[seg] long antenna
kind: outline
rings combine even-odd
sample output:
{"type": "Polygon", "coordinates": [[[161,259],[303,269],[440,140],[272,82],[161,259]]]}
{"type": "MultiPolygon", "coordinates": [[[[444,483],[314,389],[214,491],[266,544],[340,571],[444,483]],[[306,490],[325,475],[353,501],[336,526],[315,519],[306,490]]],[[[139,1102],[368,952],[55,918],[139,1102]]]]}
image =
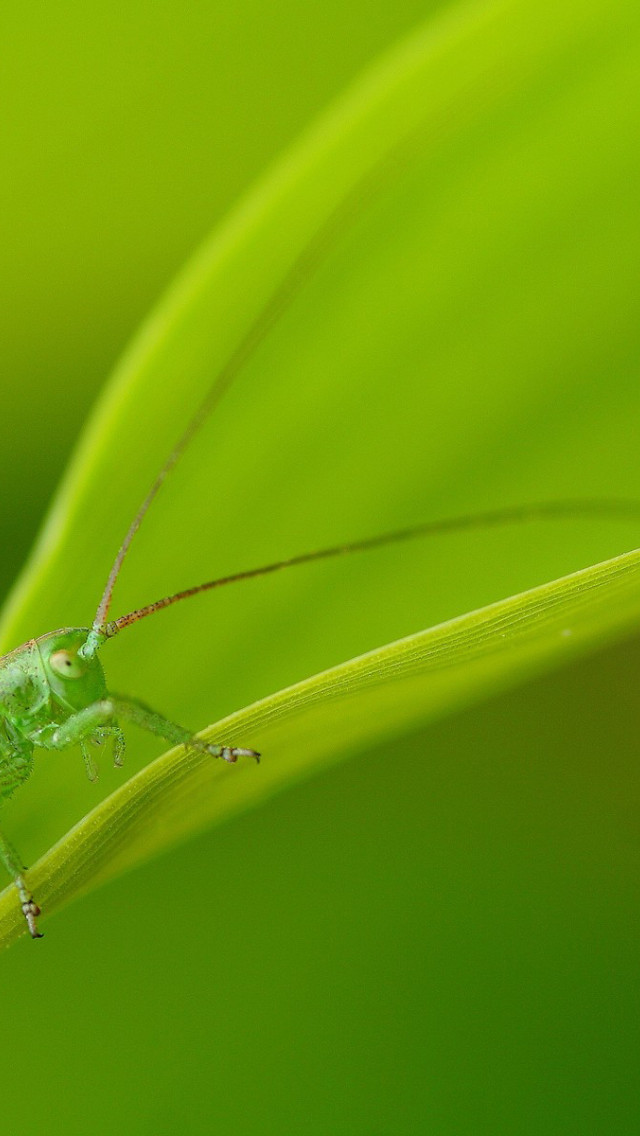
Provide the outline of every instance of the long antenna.
{"type": "Polygon", "coordinates": [[[392,160],[399,150],[404,150],[413,133],[384,155],[380,161],[366,173],[336,206],[295,259],[237,346],[219,372],[209,390],[160,470],[133,519],[112,565],[83,653],[87,657],[93,654],[104,637],[102,632],[106,624],[114,587],[124,560],[146,514],[160,489],[205,421],[216,407],[242,368],[324,258],[353,217],[359,214],[364,199],[383,182],[386,168],[397,173],[398,167],[392,160]]]}
{"type": "Polygon", "coordinates": [[[218,404],[244,365],[334,245],[341,234],[362,211],[365,202],[379,192],[386,180],[396,180],[411,152],[411,145],[425,129],[422,121],[381,156],[346,193],[329,214],[297,256],[215,378],[211,387],[160,470],[133,519],[113,563],[88,637],[81,653],[86,657],[92,656],[102,642],[115,584],[132,542],[145,516],[161,487],[205,421],[218,404]]]}
{"type": "Polygon", "coordinates": [[[171,605],[206,591],[229,584],[270,574],[277,571],[310,562],[368,550],[425,536],[532,520],[590,517],[629,518],[640,519],[640,502],[622,499],[575,499],[503,508],[476,514],[437,520],[349,543],[334,546],[299,555],[256,568],[242,571],[194,586],[158,600],[124,615],[102,626],[100,632],[100,642],[113,637],[126,627],[171,605]]]}

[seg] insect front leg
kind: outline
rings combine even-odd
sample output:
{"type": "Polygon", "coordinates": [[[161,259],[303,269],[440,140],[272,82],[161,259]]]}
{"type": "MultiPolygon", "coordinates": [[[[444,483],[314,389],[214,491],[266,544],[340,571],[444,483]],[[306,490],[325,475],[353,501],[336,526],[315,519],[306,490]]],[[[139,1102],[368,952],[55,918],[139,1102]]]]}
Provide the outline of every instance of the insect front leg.
{"type": "Polygon", "coordinates": [[[139,701],[113,695],[94,703],[74,714],[56,729],[52,742],[55,748],[61,748],[81,742],[95,734],[102,727],[113,728],[114,719],[124,719],[176,745],[183,745],[234,764],[240,756],[249,756],[259,760],[259,754],[251,749],[207,743],[196,737],[188,730],[168,720],[139,701]]]}
{"type": "Polygon", "coordinates": [[[23,876],[24,868],[15,850],[0,832],[0,860],[11,877],[18,891],[23,914],[26,920],[31,938],[43,937],[37,927],[37,918],[41,913],[39,908],[27,887],[23,876]]]}

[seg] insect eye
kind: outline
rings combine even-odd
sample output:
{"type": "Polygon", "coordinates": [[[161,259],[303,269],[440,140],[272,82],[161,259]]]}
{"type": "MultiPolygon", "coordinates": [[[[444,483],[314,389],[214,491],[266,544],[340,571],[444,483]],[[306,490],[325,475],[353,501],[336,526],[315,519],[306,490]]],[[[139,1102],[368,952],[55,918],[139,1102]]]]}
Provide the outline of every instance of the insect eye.
{"type": "Polygon", "coordinates": [[[51,667],[59,675],[66,678],[76,678],[81,677],[84,673],[84,668],[76,656],[64,649],[52,653],[50,660],[51,667]]]}

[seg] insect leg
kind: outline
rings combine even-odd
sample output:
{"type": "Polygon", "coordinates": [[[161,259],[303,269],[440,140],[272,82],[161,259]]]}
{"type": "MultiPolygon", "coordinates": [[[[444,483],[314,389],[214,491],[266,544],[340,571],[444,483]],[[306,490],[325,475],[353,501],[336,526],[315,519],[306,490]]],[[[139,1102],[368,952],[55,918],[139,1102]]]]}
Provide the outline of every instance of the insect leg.
{"type": "MultiPolygon", "coordinates": [[[[196,737],[188,730],[168,720],[158,713],[137,700],[115,696],[110,696],[85,708],[68,718],[55,732],[53,742],[54,748],[63,748],[81,742],[101,726],[112,724],[115,718],[127,720],[175,745],[182,745],[198,750],[216,758],[220,757],[230,763],[235,763],[240,756],[247,756],[259,759],[259,754],[250,749],[207,743],[196,737]]],[[[117,757],[122,755],[117,748],[117,757]]]]}
{"type": "Polygon", "coordinates": [[[83,737],[80,740],[80,746],[88,779],[92,782],[96,782],[98,779],[98,769],[85,741],[83,737]]]}
{"type": "Polygon", "coordinates": [[[113,763],[115,767],[120,767],[124,764],[125,742],[125,738],[123,733],[119,727],[112,727],[113,745],[113,763]]]}
{"type": "MultiPolygon", "coordinates": [[[[94,746],[101,746],[109,739],[113,739],[113,763],[115,767],[120,767],[124,764],[125,739],[122,730],[116,725],[100,726],[90,735],[89,740],[94,746]]],[[[98,780],[98,769],[87,744],[86,738],[82,736],[79,742],[88,778],[92,783],[98,780]]]]}
{"type": "Polygon", "coordinates": [[[43,937],[37,927],[37,918],[41,912],[32,895],[26,885],[23,875],[24,869],[16,852],[0,832],[0,859],[17,888],[23,913],[26,920],[31,938],[43,937]]]}
{"type": "MultiPolygon", "coordinates": [[[[0,726],[0,802],[11,797],[13,793],[30,775],[33,764],[33,744],[22,737],[9,720],[2,719],[0,726]]],[[[0,831],[0,860],[17,888],[23,913],[30,933],[33,938],[42,937],[37,928],[37,917],[40,913],[40,909],[26,885],[23,874],[26,870],[15,850],[0,831]]]]}
{"type": "Polygon", "coordinates": [[[220,757],[228,763],[235,763],[240,756],[254,757],[258,762],[260,756],[256,751],[246,748],[233,747],[225,745],[207,743],[196,737],[187,729],[172,722],[137,700],[125,699],[118,696],[113,696],[108,700],[113,704],[115,717],[123,718],[176,745],[182,744],[189,748],[198,750],[216,758],[220,757]]]}

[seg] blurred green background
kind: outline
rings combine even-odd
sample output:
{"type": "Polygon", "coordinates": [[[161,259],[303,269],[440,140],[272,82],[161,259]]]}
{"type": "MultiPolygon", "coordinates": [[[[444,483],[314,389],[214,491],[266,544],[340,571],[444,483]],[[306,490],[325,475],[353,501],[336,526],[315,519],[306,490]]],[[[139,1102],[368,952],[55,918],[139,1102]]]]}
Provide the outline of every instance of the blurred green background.
{"type": "Polygon", "coordinates": [[[0,179],[3,419],[8,444],[2,452],[2,525],[5,553],[0,568],[5,589],[24,557],[36,525],[64,467],[70,447],[99,389],[130,336],[186,257],[252,181],[365,64],[437,5],[408,0],[370,7],[312,0],[277,4],[197,2],[185,9],[173,4],[131,3],[121,15],[100,0],[91,6],[63,3],[28,13],[5,8],[0,17],[3,175],[0,179]]]}
{"type": "MultiPolygon", "coordinates": [[[[638,1124],[637,841],[637,644],[630,643],[351,762],[96,893],[52,922],[42,945],[23,941],[0,960],[8,1044],[3,1123],[7,1132],[339,1134],[635,1132],[638,1124]]],[[[269,5],[131,4],[123,15],[100,3],[3,13],[0,88],[4,145],[0,190],[3,393],[3,584],[10,585],[87,412],[120,350],[185,257],[249,184],[360,69],[437,6],[406,2],[344,5],[308,2],[269,5]]],[[[536,410],[547,445],[535,450],[535,417],[506,435],[497,414],[472,461],[445,477],[442,498],[449,510],[552,495],[640,493],[637,447],[637,234],[624,212],[637,176],[637,154],[613,172],[581,131],[569,159],[559,151],[571,134],[571,107],[556,106],[552,87],[534,107],[514,105],[512,133],[526,127],[526,146],[506,152],[505,196],[522,191],[525,203],[560,196],[557,243],[562,266],[546,298],[550,317],[584,326],[585,358],[560,359],[536,410]],[[588,335],[591,308],[601,311],[610,273],[617,276],[616,306],[607,321],[610,338],[595,351],[588,335]],[[563,171],[583,156],[584,191],[562,202],[563,171]],[[562,117],[557,154],[544,132],[562,117]],[[537,145],[547,160],[532,170],[527,155],[537,145]],[[477,501],[472,487],[481,477],[489,495],[477,501]]],[[[468,607],[624,549],[626,537],[580,532],[523,565],[522,548],[492,534],[434,551],[430,567],[468,607]]],[[[488,245],[505,203],[487,196],[466,215],[488,245]]],[[[516,344],[486,350],[503,364],[507,405],[518,401],[516,344]]],[[[482,281],[472,280],[460,327],[482,320],[482,281]]],[[[508,295],[513,266],[503,242],[490,268],[508,295]]],[[[229,679],[229,708],[253,680],[261,694],[260,650],[252,679],[229,679]]],[[[632,136],[638,107],[625,101],[617,118],[620,137],[632,136]]],[[[443,586],[430,601],[435,619],[457,614],[443,586]]],[[[483,416],[481,377],[460,409],[483,416]]],[[[316,634],[319,661],[334,633],[327,618],[316,634]]],[[[367,570],[355,567],[340,586],[362,591],[367,570]]],[[[457,411],[441,390],[432,404],[441,415],[457,411]]],[[[412,600],[408,604],[398,631],[416,629],[412,600]]],[[[409,564],[408,593],[425,566],[409,564]]],[[[594,136],[609,137],[605,111],[594,136]]],[[[378,628],[387,631],[382,594],[378,628]]],[[[464,232],[456,271],[464,270],[464,232]]]]}

